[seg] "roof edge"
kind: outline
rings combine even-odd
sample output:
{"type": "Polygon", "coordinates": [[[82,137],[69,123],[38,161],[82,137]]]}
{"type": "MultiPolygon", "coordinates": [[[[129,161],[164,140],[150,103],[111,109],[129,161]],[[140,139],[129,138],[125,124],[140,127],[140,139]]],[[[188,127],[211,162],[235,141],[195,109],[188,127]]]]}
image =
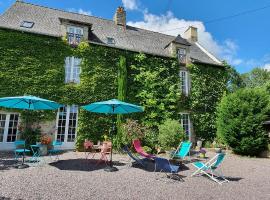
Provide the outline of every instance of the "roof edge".
{"type": "Polygon", "coordinates": [[[214,61],[221,65],[222,65],[222,62],[216,57],[202,46],[202,45],[197,42],[193,43],[198,46],[203,52],[207,54],[207,56],[208,56],[214,61]]]}

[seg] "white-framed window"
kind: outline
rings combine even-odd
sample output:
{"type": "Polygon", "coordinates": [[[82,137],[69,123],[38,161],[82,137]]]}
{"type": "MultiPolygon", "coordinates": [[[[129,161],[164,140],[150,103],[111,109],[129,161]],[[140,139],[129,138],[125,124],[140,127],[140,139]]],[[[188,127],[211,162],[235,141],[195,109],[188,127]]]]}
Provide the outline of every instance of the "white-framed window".
{"type": "Polygon", "coordinates": [[[184,48],[178,48],[177,51],[177,56],[180,63],[185,64],[186,62],[186,56],[187,58],[186,49],[184,48]]]}
{"type": "Polygon", "coordinates": [[[0,113],[0,142],[9,143],[13,142],[17,139],[18,129],[19,118],[19,114],[15,113],[0,113]]]}
{"type": "Polygon", "coordinates": [[[67,30],[68,43],[74,45],[78,45],[81,41],[83,37],[83,28],[74,26],[69,26],[68,25],[67,30]]]}
{"type": "Polygon", "coordinates": [[[184,70],[180,70],[180,85],[181,89],[180,87],[182,93],[187,96],[188,96],[189,92],[189,76],[188,71],[184,70]]]}
{"type": "Polygon", "coordinates": [[[80,77],[81,69],[80,65],[81,63],[81,59],[73,57],[67,57],[65,60],[65,83],[80,83],[80,77]]]}
{"type": "Polygon", "coordinates": [[[190,116],[189,113],[180,113],[181,119],[181,124],[183,128],[184,131],[189,138],[190,138],[191,132],[190,120],[190,116]]]}
{"type": "Polygon", "coordinates": [[[78,106],[76,105],[72,105],[70,106],[64,106],[60,108],[59,107],[57,118],[57,130],[56,139],[57,141],[66,142],[74,142],[76,137],[77,126],[78,118],[78,106]]]}

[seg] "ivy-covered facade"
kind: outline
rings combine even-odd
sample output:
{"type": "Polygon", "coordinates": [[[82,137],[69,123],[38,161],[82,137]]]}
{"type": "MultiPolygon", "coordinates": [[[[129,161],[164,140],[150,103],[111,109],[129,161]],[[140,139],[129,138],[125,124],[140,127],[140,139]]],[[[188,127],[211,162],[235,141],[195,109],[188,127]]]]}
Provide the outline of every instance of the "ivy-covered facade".
{"type": "MultiPolygon", "coordinates": [[[[19,25],[24,31],[16,29],[10,25],[6,27],[4,22],[0,20],[0,84],[0,97],[29,94],[53,100],[65,105],[57,111],[41,112],[33,115],[33,119],[39,122],[42,132],[49,134],[56,140],[61,140],[64,144],[64,148],[74,148],[76,143],[79,148],[84,139],[101,140],[101,136],[108,133],[111,119],[107,116],[90,113],[81,109],[79,107],[92,102],[116,98],[144,106],[146,112],[127,116],[138,120],[146,126],[154,129],[167,118],[179,120],[190,139],[194,140],[195,136],[208,139],[214,139],[216,132],[215,121],[216,105],[226,90],[227,74],[226,68],[202,48],[200,54],[193,49],[200,48],[195,41],[186,40],[178,36],[163,39],[170,41],[163,52],[152,52],[123,47],[117,45],[118,38],[106,37],[107,44],[97,42],[99,35],[95,32],[95,28],[86,20],[79,21],[66,16],[66,19],[58,16],[61,22],[61,29],[66,27],[67,33],[58,36],[52,32],[42,33],[42,28],[37,33],[38,20],[32,19],[34,29],[23,27],[24,17],[19,25]]],[[[0,149],[12,149],[12,143],[19,137],[17,127],[24,117],[24,113],[17,110],[0,110],[0,149]]],[[[20,2],[16,2],[10,10],[20,16],[19,10],[30,8],[43,9],[49,13],[50,9],[20,2]]],[[[112,22],[119,30],[120,35],[129,28],[119,22],[112,22]]],[[[196,29],[189,29],[187,34],[194,36],[196,29]]],[[[126,11],[121,10],[119,20],[126,11]]],[[[146,44],[140,48],[148,48],[146,44]]],[[[155,33],[158,38],[162,35],[155,33]]],[[[147,37],[145,34],[140,37],[147,37]]],[[[81,15],[73,14],[77,17],[81,15]]],[[[139,37],[134,35],[129,37],[139,37]]]]}

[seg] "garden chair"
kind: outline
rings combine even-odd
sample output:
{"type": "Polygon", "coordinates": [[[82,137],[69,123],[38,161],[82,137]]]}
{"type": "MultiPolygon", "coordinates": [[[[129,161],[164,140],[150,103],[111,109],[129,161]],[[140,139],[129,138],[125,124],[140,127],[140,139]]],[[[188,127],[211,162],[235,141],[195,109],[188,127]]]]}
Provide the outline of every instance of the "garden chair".
{"type": "Polygon", "coordinates": [[[40,147],[41,145],[39,144],[35,144],[37,145],[30,145],[31,150],[33,155],[32,156],[30,159],[31,162],[40,163],[41,163],[42,159],[41,160],[40,147]]]}
{"type": "Polygon", "coordinates": [[[123,151],[128,154],[128,156],[138,164],[145,168],[146,166],[144,162],[145,161],[145,157],[144,159],[141,159],[136,156],[132,154],[128,147],[129,146],[125,146],[124,148],[123,146],[123,151]]]}
{"type": "Polygon", "coordinates": [[[179,169],[179,166],[177,165],[173,165],[169,162],[170,161],[164,158],[156,157],[154,158],[155,162],[155,172],[165,172],[168,178],[176,180],[182,180],[178,173],[179,169]]]}
{"type": "Polygon", "coordinates": [[[176,151],[172,152],[171,154],[171,158],[174,159],[174,158],[184,160],[187,155],[189,154],[192,144],[192,143],[188,141],[186,142],[181,142],[176,151]]]}
{"type": "Polygon", "coordinates": [[[62,151],[61,146],[62,146],[62,142],[60,141],[54,140],[52,143],[52,149],[48,150],[48,153],[52,159],[52,156],[55,156],[55,161],[58,161],[59,160],[59,156],[62,151]]]}
{"type": "Polygon", "coordinates": [[[22,156],[22,164],[24,164],[24,160],[25,156],[26,153],[30,153],[30,150],[26,149],[25,148],[25,144],[26,144],[25,140],[17,140],[14,142],[15,148],[14,152],[15,156],[15,160],[18,160],[20,156],[21,158],[22,156]]]}
{"type": "Polygon", "coordinates": [[[133,145],[137,153],[146,158],[150,159],[154,159],[155,157],[155,155],[152,155],[145,152],[141,146],[140,140],[136,139],[138,140],[133,140],[133,145]]]}
{"type": "Polygon", "coordinates": [[[107,156],[108,153],[110,153],[109,151],[111,148],[107,142],[104,142],[102,145],[100,153],[100,158],[97,163],[96,165],[100,164],[103,160],[107,166],[108,161],[109,163],[107,156]]]}
{"type": "Polygon", "coordinates": [[[207,175],[211,179],[220,184],[224,183],[225,182],[229,182],[224,176],[221,172],[217,172],[217,170],[220,165],[223,161],[225,157],[225,153],[219,153],[207,162],[206,163],[200,162],[196,162],[192,163],[197,169],[191,176],[199,175],[203,175],[203,174],[207,175]],[[220,179],[222,180],[219,180],[220,179]]]}
{"type": "MultiPolygon", "coordinates": [[[[88,156],[92,153],[94,145],[95,144],[91,141],[87,140],[88,141],[85,141],[83,146],[84,146],[85,159],[88,159],[88,156]]],[[[93,158],[95,154],[91,157],[93,158]]]]}

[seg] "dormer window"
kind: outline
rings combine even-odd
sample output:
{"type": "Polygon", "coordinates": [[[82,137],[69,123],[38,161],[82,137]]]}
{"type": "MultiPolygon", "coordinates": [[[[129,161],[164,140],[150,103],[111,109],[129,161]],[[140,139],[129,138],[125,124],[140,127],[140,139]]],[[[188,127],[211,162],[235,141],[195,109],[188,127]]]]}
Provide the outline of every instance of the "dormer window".
{"type": "Polygon", "coordinates": [[[178,59],[180,64],[186,64],[186,55],[187,57],[186,53],[186,49],[184,48],[178,48],[177,53],[178,59]]]}
{"type": "Polygon", "coordinates": [[[34,22],[27,21],[23,21],[20,26],[21,27],[28,28],[32,28],[34,26],[34,22]]]}
{"type": "Polygon", "coordinates": [[[115,39],[110,37],[107,37],[107,44],[114,45],[115,43],[115,39]]]}
{"type": "Polygon", "coordinates": [[[68,43],[72,45],[77,46],[81,41],[83,37],[83,28],[80,27],[70,26],[67,29],[67,35],[68,43]]]}

